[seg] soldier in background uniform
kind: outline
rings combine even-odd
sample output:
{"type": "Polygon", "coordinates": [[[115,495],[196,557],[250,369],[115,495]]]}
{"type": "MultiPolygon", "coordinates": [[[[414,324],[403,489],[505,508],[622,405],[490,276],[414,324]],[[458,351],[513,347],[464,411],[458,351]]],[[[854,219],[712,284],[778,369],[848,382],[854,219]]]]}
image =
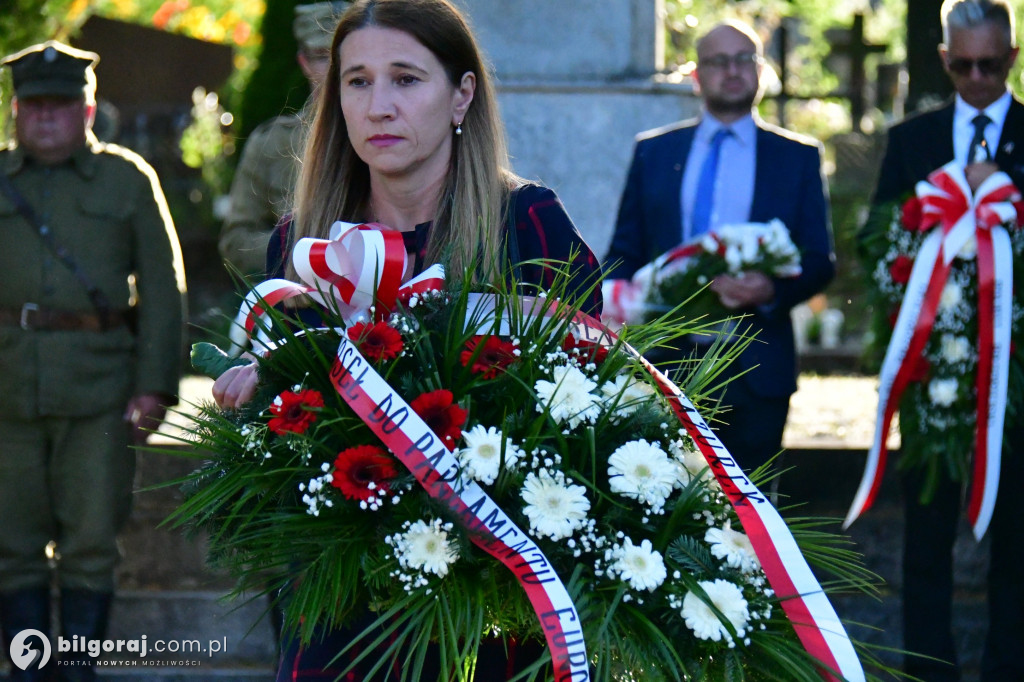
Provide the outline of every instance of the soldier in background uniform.
{"type": "Polygon", "coordinates": [[[220,255],[246,275],[262,275],[266,267],[267,242],[279,218],[290,210],[291,195],[303,149],[305,131],[309,123],[306,119],[314,113],[311,104],[315,101],[329,65],[332,34],[345,4],[337,1],[296,6],[293,31],[299,46],[297,61],[310,84],[311,94],[301,113],[277,116],[261,124],[252,132],[243,150],[230,191],[230,207],[219,241],[220,255]]]}
{"type": "MultiPolygon", "coordinates": [[[[52,576],[46,549],[55,542],[55,584],[59,586],[61,634],[65,638],[103,639],[114,587],[114,569],[119,557],[115,538],[130,512],[135,459],[130,443],[141,443],[161,423],[167,406],[176,402],[182,352],[185,281],[179,244],[156,173],[143,159],[129,150],[99,143],[90,130],[95,112],[95,65],[99,56],[52,41],[28,48],[1,61],[12,70],[14,93],[15,144],[0,151],[0,336],[0,622],[5,654],[14,636],[28,627],[48,635],[52,576]]],[[[64,681],[96,679],[88,654],[57,654],[63,659],[40,670],[12,668],[12,680],[41,680],[51,671],[64,681]]]]}

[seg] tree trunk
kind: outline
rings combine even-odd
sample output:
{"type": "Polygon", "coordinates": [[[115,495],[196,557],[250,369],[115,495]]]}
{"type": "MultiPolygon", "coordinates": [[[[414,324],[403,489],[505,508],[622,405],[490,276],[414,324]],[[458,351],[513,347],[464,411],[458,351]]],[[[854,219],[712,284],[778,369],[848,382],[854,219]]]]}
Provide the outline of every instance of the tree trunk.
{"type": "Polygon", "coordinates": [[[937,49],[942,40],[940,16],[941,0],[908,0],[906,21],[907,31],[907,58],[909,81],[906,111],[910,112],[944,100],[953,92],[952,86],[943,69],[937,49]]]}

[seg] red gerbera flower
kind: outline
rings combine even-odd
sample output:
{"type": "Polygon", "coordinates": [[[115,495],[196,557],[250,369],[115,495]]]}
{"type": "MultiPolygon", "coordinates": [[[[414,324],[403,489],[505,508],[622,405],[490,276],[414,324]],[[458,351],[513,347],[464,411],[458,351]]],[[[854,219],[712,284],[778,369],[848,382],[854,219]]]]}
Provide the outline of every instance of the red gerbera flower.
{"type": "Polygon", "coordinates": [[[360,322],[348,328],[347,335],[358,347],[361,352],[372,361],[394,359],[404,349],[404,343],[399,332],[384,322],[378,322],[371,324],[360,322]]]}
{"type": "Polygon", "coordinates": [[[440,436],[449,450],[454,450],[456,441],[461,437],[461,426],[466,422],[467,412],[453,402],[453,394],[445,389],[439,389],[419,396],[410,404],[414,411],[425,421],[432,431],[440,436]]]}
{"type": "Polygon", "coordinates": [[[909,280],[910,275],[912,270],[914,261],[909,257],[905,255],[899,255],[890,266],[889,271],[893,282],[899,284],[906,284],[909,280]]]}
{"type": "Polygon", "coordinates": [[[909,231],[914,231],[923,230],[922,219],[922,205],[920,200],[917,196],[912,196],[902,205],[900,219],[902,226],[909,231]]]}
{"type": "Polygon", "coordinates": [[[349,448],[338,453],[334,465],[334,471],[331,485],[340,490],[343,496],[348,499],[365,501],[372,497],[380,497],[388,492],[390,482],[396,478],[398,471],[395,459],[382,448],[372,445],[363,445],[349,448]]]}
{"type": "Polygon", "coordinates": [[[297,393],[290,391],[284,391],[274,400],[269,409],[270,413],[275,416],[268,422],[269,429],[275,433],[282,434],[289,432],[303,434],[317,418],[316,409],[324,406],[324,401],[320,392],[310,389],[306,389],[297,393]]]}
{"type": "Polygon", "coordinates": [[[519,357],[515,354],[519,347],[509,341],[504,341],[493,335],[486,336],[478,335],[472,337],[466,344],[466,349],[461,352],[461,362],[465,367],[472,363],[472,372],[482,373],[485,379],[492,379],[502,372],[519,357]],[[483,347],[478,352],[481,342],[483,340],[483,347]],[[474,353],[478,353],[474,359],[474,353]]]}
{"type": "Polygon", "coordinates": [[[585,363],[593,363],[599,365],[607,358],[608,352],[608,348],[600,344],[591,342],[577,338],[570,333],[565,339],[563,343],[563,350],[571,356],[575,356],[581,359],[585,363]]]}

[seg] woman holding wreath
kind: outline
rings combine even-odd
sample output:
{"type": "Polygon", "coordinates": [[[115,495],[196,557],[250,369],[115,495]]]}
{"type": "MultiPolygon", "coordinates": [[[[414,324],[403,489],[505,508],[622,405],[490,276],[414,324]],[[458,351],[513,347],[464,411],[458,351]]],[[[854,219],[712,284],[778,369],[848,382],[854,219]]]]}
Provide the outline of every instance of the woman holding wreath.
{"type": "MultiPolygon", "coordinates": [[[[541,259],[569,262],[574,274],[570,290],[589,297],[583,309],[599,314],[598,263],[552,190],[522,181],[511,170],[493,88],[478,46],[462,14],[446,0],[358,0],[344,13],[334,35],[329,70],[306,146],[291,220],[281,225],[268,250],[268,271],[295,280],[295,269],[286,256],[301,237],[325,238],[335,220],[378,223],[402,232],[410,258],[404,280],[413,277],[431,263],[445,260],[449,277],[472,271],[480,283],[504,276],[493,264],[541,259]]],[[[346,659],[327,665],[362,627],[356,622],[351,632],[334,631],[302,650],[295,641],[286,649],[279,673],[279,680],[324,679],[348,666],[346,659]]],[[[227,370],[215,383],[213,393],[220,407],[239,407],[252,398],[258,384],[255,363],[227,370]]],[[[500,641],[492,661],[478,661],[477,679],[503,679],[516,668],[513,647],[505,648],[500,641]]],[[[555,273],[539,265],[523,264],[516,273],[522,281],[544,288],[555,273]]],[[[356,679],[367,679],[355,668],[356,679]]]]}

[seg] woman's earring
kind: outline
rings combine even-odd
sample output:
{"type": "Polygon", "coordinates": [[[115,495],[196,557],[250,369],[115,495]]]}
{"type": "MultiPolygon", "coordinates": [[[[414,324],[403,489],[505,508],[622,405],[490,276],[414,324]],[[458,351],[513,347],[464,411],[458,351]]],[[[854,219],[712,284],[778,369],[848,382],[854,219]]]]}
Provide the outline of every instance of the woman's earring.
{"type": "Polygon", "coordinates": [[[462,135],[461,121],[456,126],[455,130],[455,134],[458,135],[462,135]]]}

